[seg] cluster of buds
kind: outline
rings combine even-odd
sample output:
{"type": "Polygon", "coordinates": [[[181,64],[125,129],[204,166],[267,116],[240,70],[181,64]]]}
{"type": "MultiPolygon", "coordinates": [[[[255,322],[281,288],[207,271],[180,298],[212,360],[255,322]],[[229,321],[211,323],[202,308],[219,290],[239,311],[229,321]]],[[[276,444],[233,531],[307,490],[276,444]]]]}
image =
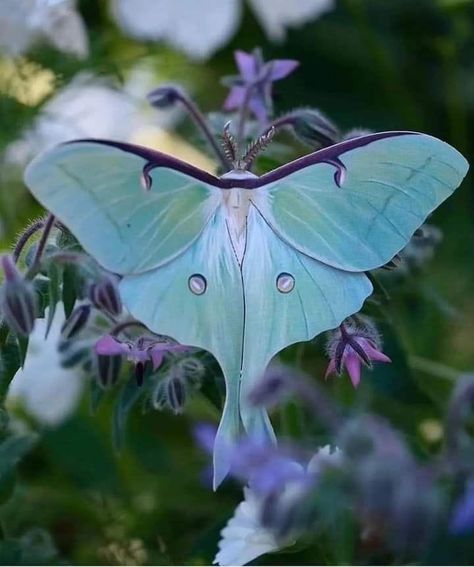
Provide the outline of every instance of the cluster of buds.
{"type": "Polygon", "coordinates": [[[332,374],[336,374],[341,375],[345,367],[355,388],[360,384],[362,364],[370,368],[373,361],[384,362],[386,363],[391,362],[390,358],[381,351],[381,341],[375,327],[372,323],[367,322],[364,326],[349,325],[345,323],[341,324],[338,330],[332,332],[328,342],[327,349],[330,361],[325,374],[326,378],[332,374]]]}
{"type": "Polygon", "coordinates": [[[28,336],[32,331],[34,327],[36,315],[36,296],[33,284],[22,275],[17,268],[13,260],[10,256],[3,256],[0,261],[4,274],[4,282],[0,292],[0,311],[3,318],[10,329],[19,335],[24,336],[28,336]]]}

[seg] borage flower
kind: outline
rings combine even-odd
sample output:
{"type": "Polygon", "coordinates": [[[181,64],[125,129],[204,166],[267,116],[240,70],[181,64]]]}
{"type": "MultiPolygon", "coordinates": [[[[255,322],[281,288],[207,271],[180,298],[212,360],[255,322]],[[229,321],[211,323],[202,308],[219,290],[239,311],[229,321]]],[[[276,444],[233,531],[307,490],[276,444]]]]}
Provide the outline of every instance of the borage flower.
{"type": "MultiPolygon", "coordinates": [[[[220,565],[244,565],[265,553],[271,553],[293,543],[303,529],[306,516],[311,500],[308,496],[316,486],[320,476],[326,467],[339,467],[342,462],[342,453],[337,449],[332,452],[327,445],[315,453],[307,464],[294,454],[291,448],[283,449],[246,439],[235,445],[231,451],[232,457],[231,473],[249,485],[244,490],[244,499],[237,507],[233,516],[222,531],[214,563],[220,565]]],[[[198,434],[202,438],[202,430],[198,434]]]]}
{"type": "Polygon", "coordinates": [[[161,341],[149,336],[141,336],[134,340],[122,341],[111,335],[107,335],[98,340],[95,346],[96,355],[113,357],[118,356],[123,356],[135,365],[135,374],[138,385],[142,385],[146,368],[148,364],[152,364],[153,370],[157,370],[162,365],[164,358],[167,353],[178,353],[187,351],[189,347],[176,343],[161,341]]]}
{"type": "Polygon", "coordinates": [[[272,108],[272,86],[273,82],[283,79],[293,72],[300,64],[294,60],[271,60],[264,63],[260,50],[256,49],[251,53],[237,50],[234,55],[239,72],[239,76],[225,78],[226,85],[230,87],[230,91],[224,103],[224,109],[229,111],[240,108],[246,105],[261,123],[265,123],[272,108]]]}
{"type": "Polygon", "coordinates": [[[341,374],[345,367],[355,388],[360,384],[361,371],[361,367],[364,363],[367,367],[372,367],[372,361],[384,362],[387,363],[392,360],[380,350],[380,339],[374,327],[369,325],[362,328],[349,326],[343,323],[338,330],[333,333],[328,343],[327,349],[330,358],[330,362],[327,368],[325,378],[332,374],[341,374]]]}

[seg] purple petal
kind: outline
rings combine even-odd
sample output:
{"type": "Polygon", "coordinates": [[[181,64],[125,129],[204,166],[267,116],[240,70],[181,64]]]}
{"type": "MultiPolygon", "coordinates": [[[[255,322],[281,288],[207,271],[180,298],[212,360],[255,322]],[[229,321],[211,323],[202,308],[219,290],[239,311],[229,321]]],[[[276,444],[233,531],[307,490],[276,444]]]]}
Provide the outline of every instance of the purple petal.
{"type": "Polygon", "coordinates": [[[246,82],[253,82],[255,79],[258,71],[256,59],[254,55],[240,50],[236,50],[234,54],[235,61],[241,76],[246,82]]]}
{"type": "Polygon", "coordinates": [[[107,355],[112,356],[125,354],[129,352],[128,346],[123,343],[119,341],[111,335],[107,335],[103,337],[96,343],[95,348],[96,353],[100,355],[107,355]]]}
{"type": "Polygon", "coordinates": [[[275,81],[280,80],[286,77],[290,74],[299,66],[299,62],[295,60],[273,60],[268,63],[270,69],[269,78],[271,81],[275,81]]]}
{"type": "Polygon", "coordinates": [[[390,358],[382,352],[375,348],[369,343],[364,347],[365,351],[371,360],[376,361],[388,363],[392,362],[390,358]]]}
{"type": "Polygon", "coordinates": [[[334,359],[331,359],[325,373],[325,377],[326,379],[331,375],[336,373],[336,367],[334,359]]]}
{"type": "Polygon", "coordinates": [[[156,349],[152,349],[151,352],[151,357],[153,366],[153,370],[156,370],[162,365],[164,357],[165,351],[156,349]]]}
{"type": "Polygon", "coordinates": [[[252,97],[249,103],[249,107],[256,117],[260,123],[266,123],[268,116],[267,108],[264,100],[261,96],[257,95],[252,97]]]}
{"type": "Polygon", "coordinates": [[[355,388],[359,385],[360,381],[361,369],[361,363],[359,358],[356,354],[351,352],[352,353],[348,354],[345,360],[345,365],[348,373],[350,377],[352,383],[355,388]]]}
{"type": "Polygon", "coordinates": [[[203,449],[210,454],[212,454],[214,448],[214,444],[217,430],[215,426],[211,424],[207,423],[200,423],[194,427],[194,431],[193,432],[196,443],[203,449]]]}
{"type": "Polygon", "coordinates": [[[241,107],[244,102],[246,95],[245,96],[246,91],[246,87],[240,87],[236,86],[232,87],[223,105],[224,110],[228,110],[229,111],[241,107]]]}
{"type": "Polygon", "coordinates": [[[450,525],[450,531],[455,534],[462,534],[474,530],[474,487],[470,487],[455,506],[450,525]]]}

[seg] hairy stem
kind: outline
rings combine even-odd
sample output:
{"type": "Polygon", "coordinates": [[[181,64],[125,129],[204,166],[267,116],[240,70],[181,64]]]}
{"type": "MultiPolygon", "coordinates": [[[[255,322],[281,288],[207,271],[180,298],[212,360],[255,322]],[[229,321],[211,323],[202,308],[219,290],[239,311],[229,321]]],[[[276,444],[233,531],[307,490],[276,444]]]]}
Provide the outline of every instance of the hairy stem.
{"type": "Polygon", "coordinates": [[[46,247],[49,236],[53,227],[55,223],[55,217],[50,212],[44,222],[43,231],[40,239],[38,245],[32,264],[27,273],[26,276],[28,279],[32,279],[36,274],[39,270],[44,252],[46,247]]]}
{"type": "Polygon", "coordinates": [[[228,171],[232,168],[231,164],[222,150],[211,132],[204,116],[192,100],[184,94],[180,92],[178,98],[191,116],[196,124],[201,130],[205,136],[221,164],[224,169],[228,171]]]}
{"type": "Polygon", "coordinates": [[[26,230],[21,234],[16,243],[13,252],[13,259],[15,263],[17,263],[24,248],[30,239],[36,232],[44,227],[44,219],[36,221],[26,228],[26,230]]]}

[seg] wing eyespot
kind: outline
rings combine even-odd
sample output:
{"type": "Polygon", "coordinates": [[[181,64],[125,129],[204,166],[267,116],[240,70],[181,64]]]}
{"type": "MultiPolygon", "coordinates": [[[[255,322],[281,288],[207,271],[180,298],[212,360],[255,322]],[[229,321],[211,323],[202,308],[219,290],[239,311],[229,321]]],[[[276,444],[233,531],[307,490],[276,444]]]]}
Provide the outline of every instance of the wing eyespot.
{"type": "Polygon", "coordinates": [[[282,272],[277,276],[276,280],[276,284],[277,290],[281,293],[285,293],[283,294],[290,293],[294,289],[295,285],[295,279],[290,273],[282,272]]]}
{"type": "Polygon", "coordinates": [[[194,274],[189,277],[188,282],[188,286],[191,292],[196,295],[201,295],[205,293],[207,288],[207,283],[206,279],[203,275],[199,274],[194,274]]]}

